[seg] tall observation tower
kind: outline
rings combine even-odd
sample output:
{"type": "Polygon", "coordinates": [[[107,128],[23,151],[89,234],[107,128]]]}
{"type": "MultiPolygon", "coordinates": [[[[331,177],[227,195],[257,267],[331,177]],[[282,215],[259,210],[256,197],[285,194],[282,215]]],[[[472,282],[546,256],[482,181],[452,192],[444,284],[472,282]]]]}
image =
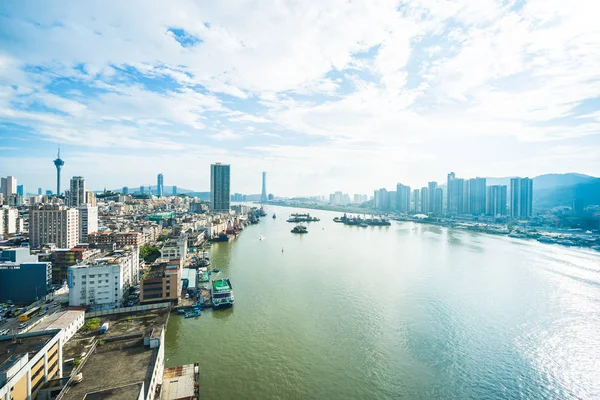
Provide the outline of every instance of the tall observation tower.
{"type": "Polygon", "coordinates": [[[64,165],[64,161],[60,158],[60,146],[58,149],[58,153],[57,158],[53,162],[57,170],[57,183],[56,196],[60,196],[60,185],[61,169],[64,165]]]}
{"type": "Polygon", "coordinates": [[[268,199],[267,195],[266,182],[266,172],[262,172],[262,186],[261,203],[267,203],[268,199]]]}

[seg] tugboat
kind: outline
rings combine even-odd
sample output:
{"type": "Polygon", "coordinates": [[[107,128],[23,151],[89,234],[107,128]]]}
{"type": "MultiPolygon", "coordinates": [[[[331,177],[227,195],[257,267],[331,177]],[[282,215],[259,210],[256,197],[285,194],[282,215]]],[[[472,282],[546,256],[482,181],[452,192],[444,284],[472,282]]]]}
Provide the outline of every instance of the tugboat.
{"type": "Polygon", "coordinates": [[[223,279],[215,280],[212,283],[212,295],[211,297],[214,308],[229,307],[234,306],[234,299],[231,282],[227,277],[223,279]]]}
{"type": "Polygon", "coordinates": [[[296,233],[303,234],[308,233],[307,229],[305,226],[301,225],[296,225],[291,231],[292,233],[296,233]]]}

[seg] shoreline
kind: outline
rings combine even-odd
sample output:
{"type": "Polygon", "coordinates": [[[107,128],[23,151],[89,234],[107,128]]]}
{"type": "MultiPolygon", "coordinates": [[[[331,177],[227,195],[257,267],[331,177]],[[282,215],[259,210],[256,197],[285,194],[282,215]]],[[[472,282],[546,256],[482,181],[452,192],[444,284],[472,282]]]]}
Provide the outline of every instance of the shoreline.
{"type": "MultiPolygon", "coordinates": [[[[586,243],[579,238],[567,237],[553,237],[556,233],[544,230],[528,233],[522,231],[516,234],[514,234],[508,230],[508,224],[504,225],[491,224],[483,222],[467,221],[442,221],[435,219],[431,219],[405,218],[396,216],[389,219],[398,222],[409,222],[432,225],[461,230],[482,233],[497,236],[504,236],[521,239],[532,240],[545,244],[551,244],[569,248],[589,249],[600,253],[600,238],[596,237],[596,242],[586,243]],[[537,240],[540,238],[544,240],[537,240]]],[[[311,204],[296,204],[274,203],[267,203],[266,206],[275,206],[337,212],[352,214],[375,215],[391,215],[370,209],[351,208],[330,206],[318,206],[311,204]]]]}

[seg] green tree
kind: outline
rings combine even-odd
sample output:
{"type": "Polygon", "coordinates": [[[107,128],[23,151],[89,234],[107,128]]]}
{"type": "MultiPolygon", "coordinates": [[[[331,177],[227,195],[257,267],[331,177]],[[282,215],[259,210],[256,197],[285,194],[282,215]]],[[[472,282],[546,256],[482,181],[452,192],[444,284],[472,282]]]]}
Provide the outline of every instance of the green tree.
{"type": "Polygon", "coordinates": [[[147,262],[153,262],[158,258],[160,257],[160,250],[156,247],[154,246],[144,245],[140,247],[140,256],[147,262]]]}

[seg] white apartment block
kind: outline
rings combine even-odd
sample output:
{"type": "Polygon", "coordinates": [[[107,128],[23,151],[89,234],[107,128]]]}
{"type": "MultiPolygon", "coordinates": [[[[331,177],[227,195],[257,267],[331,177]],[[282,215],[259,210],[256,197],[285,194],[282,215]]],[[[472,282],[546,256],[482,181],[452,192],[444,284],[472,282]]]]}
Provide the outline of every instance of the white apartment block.
{"type": "Polygon", "coordinates": [[[18,215],[18,209],[7,206],[0,206],[0,234],[4,235],[8,235],[18,233],[17,225],[18,215]]]}
{"type": "Polygon", "coordinates": [[[139,247],[133,247],[126,250],[118,250],[109,256],[96,259],[92,264],[70,267],[68,280],[69,286],[69,305],[74,306],[90,305],[95,306],[119,306],[126,290],[130,287],[139,283],[139,247]]]}
{"type": "Polygon", "coordinates": [[[60,205],[44,205],[30,207],[29,216],[30,240],[30,246],[34,248],[38,248],[47,243],[53,243],[60,248],[72,248],[77,245],[79,238],[79,219],[78,210],[60,205]]]}
{"type": "Polygon", "coordinates": [[[69,296],[69,306],[96,306],[117,307],[121,305],[122,300],[125,287],[124,282],[124,268],[119,264],[110,264],[103,263],[98,264],[75,266],[69,267],[68,274],[69,296]]]}
{"type": "Polygon", "coordinates": [[[78,208],[79,214],[79,226],[78,243],[88,243],[88,234],[98,231],[98,208],[93,206],[85,205],[78,208]]]}
{"type": "Polygon", "coordinates": [[[185,259],[187,256],[187,237],[183,236],[176,240],[167,241],[161,250],[161,258],[176,259],[185,259]]]}

